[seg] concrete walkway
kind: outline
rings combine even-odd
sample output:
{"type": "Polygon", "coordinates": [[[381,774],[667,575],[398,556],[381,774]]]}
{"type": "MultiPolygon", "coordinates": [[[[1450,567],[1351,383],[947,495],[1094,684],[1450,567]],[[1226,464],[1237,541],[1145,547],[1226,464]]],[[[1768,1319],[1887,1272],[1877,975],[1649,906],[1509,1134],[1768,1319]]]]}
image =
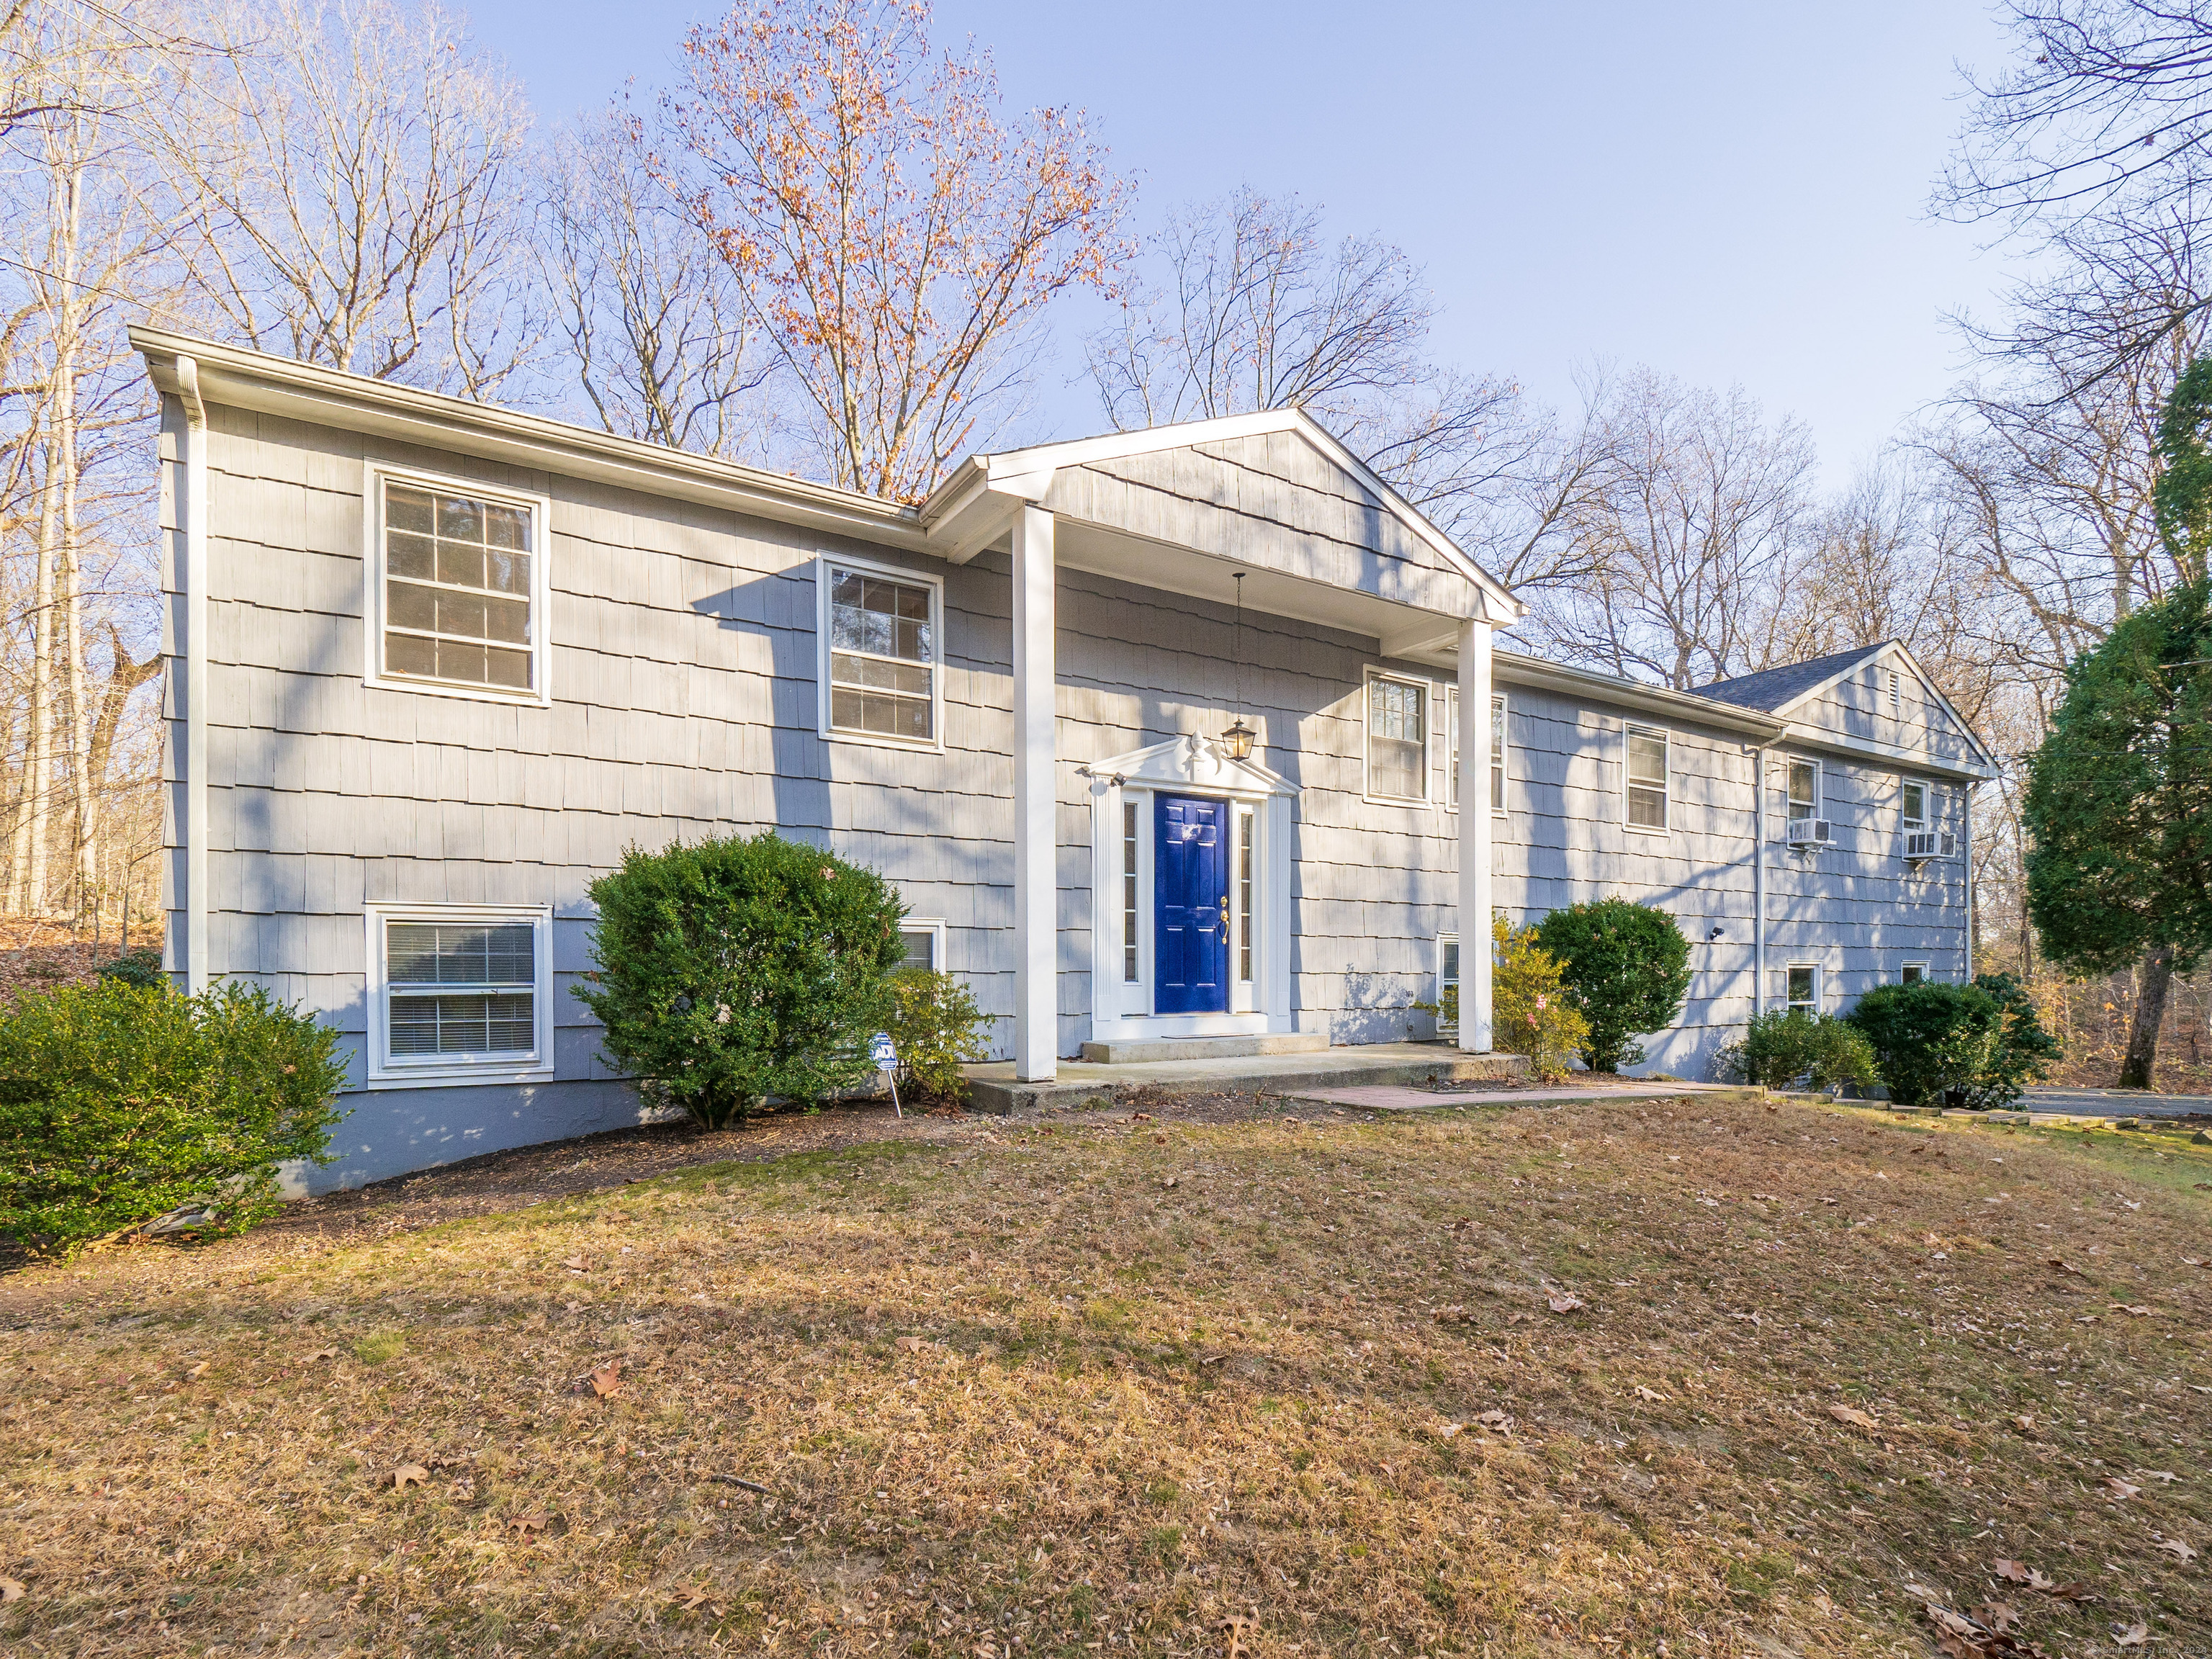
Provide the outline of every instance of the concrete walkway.
{"type": "Polygon", "coordinates": [[[1650,1083],[1632,1080],[1613,1085],[1568,1085],[1486,1089],[1479,1084],[1464,1090],[1438,1090],[1416,1086],[1358,1086],[1327,1090],[1301,1089],[1286,1096],[1302,1104],[1336,1105],[1352,1109],[1395,1112],[1490,1105],[1529,1107],[1594,1101],[1622,1103],[1707,1096],[1717,1101],[1758,1101],[1766,1092],[1756,1087],[1678,1083],[1650,1083]]]}
{"type": "Polygon", "coordinates": [[[1012,1062],[994,1062],[963,1067],[971,1086],[970,1103],[978,1110],[1001,1113],[1075,1101],[1122,1088],[1155,1086],[1182,1093],[1255,1092],[1306,1094],[1313,1090],[1368,1085],[1409,1085],[1437,1079],[1497,1081],[1526,1075],[1526,1059],[1512,1054],[1474,1055],[1437,1042],[1340,1046],[1301,1053],[1115,1064],[1060,1060],[1053,1083],[1018,1082],[1012,1062]]]}

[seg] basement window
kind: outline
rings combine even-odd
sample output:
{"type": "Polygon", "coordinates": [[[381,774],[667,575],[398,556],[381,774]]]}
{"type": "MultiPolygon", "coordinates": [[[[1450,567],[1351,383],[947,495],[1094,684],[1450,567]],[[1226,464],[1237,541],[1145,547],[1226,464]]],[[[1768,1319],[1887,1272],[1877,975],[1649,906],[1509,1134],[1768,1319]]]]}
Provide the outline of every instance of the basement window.
{"type": "Polygon", "coordinates": [[[376,906],[369,910],[372,1001],[375,1015],[370,1083],[389,1085],[404,1082],[498,1081],[550,1074],[550,911],[542,908],[468,909],[443,906],[410,908],[376,906]]]}

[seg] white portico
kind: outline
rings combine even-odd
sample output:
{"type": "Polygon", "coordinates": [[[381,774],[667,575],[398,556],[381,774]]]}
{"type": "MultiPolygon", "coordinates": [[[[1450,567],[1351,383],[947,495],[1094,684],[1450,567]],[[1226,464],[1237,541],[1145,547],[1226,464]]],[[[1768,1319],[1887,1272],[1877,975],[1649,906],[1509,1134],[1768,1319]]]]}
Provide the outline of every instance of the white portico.
{"type": "MultiPolygon", "coordinates": [[[[1278,410],[975,458],[921,508],[929,541],[957,565],[1003,548],[1012,562],[1015,1075],[1026,1083],[1054,1078],[1066,1014],[1087,1012],[1090,1041],[1255,1036],[1297,1030],[1300,841],[1310,830],[1294,761],[1321,720],[1255,712],[1256,744],[1240,757],[1222,738],[1247,711],[1224,704],[1200,730],[1183,696],[1177,735],[1121,753],[1088,752],[1067,742],[1055,635],[1085,623],[1054,613],[1066,572],[1105,575],[1159,594],[1321,625],[1371,641],[1377,682],[1392,684],[1391,665],[1411,665],[1452,688],[1474,732],[1489,729],[1491,630],[1520,617],[1518,602],[1301,410],[1278,410]],[[1089,901],[1071,915],[1063,888],[1065,769],[1082,778],[1088,811],[1089,901]],[[1068,1007],[1070,978],[1088,981],[1087,1011],[1068,1007]],[[1087,930],[1090,947],[1070,957],[1062,935],[1087,930]]],[[[1487,767],[1438,767],[1464,799],[1449,817],[1457,841],[1459,937],[1486,943],[1492,881],[1487,767]]],[[[1465,949],[1458,1042],[1470,1053],[1491,1049],[1490,951],[1465,949]]],[[[1441,691],[1411,714],[1423,758],[1456,742],[1441,691]]],[[[1221,629],[1210,655],[1229,662],[1241,645],[1221,629]]]]}

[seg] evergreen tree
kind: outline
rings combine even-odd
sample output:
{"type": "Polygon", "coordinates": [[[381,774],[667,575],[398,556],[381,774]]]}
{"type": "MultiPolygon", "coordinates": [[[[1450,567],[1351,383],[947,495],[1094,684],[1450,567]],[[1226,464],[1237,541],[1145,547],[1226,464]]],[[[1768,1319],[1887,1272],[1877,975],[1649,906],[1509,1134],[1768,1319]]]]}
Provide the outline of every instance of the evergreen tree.
{"type": "Polygon", "coordinates": [[[2212,946],[2212,601],[2208,600],[2205,555],[2212,536],[2212,361],[2200,358],[2179,380],[2160,425],[2159,445],[2163,470],[2154,496],[2158,531],[2189,580],[2166,595],[2119,618],[2104,641],[2070,665],[2064,697],[2032,763],[2023,812],[2030,839],[2027,903],[2051,958],[2075,974],[2106,973],[2136,965],[2139,989],[2120,1085],[2150,1087],[2168,988],[2174,971],[2189,971],[2212,946]]]}

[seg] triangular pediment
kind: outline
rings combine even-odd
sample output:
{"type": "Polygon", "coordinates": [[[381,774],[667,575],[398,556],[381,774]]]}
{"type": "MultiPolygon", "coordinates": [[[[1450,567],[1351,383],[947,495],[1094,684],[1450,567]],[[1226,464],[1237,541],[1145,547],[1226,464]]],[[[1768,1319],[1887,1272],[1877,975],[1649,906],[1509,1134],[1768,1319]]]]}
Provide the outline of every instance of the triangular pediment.
{"type": "Polygon", "coordinates": [[[1247,798],[1297,794],[1297,786],[1254,760],[1235,761],[1223,753],[1218,741],[1199,733],[1188,733],[1173,739],[1089,763],[1087,770],[1093,778],[1131,787],[1182,789],[1247,798]]]}

